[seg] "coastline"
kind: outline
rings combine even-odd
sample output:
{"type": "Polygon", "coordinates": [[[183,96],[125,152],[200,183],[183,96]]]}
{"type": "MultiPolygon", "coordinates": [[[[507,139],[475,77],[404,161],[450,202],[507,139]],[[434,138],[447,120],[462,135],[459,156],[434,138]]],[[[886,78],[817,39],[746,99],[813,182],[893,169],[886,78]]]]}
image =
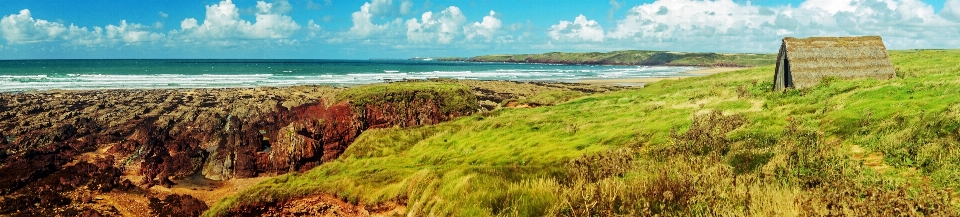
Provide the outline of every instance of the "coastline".
{"type": "Polygon", "coordinates": [[[691,74],[689,75],[675,76],[653,77],[629,78],[605,79],[598,79],[580,80],[574,81],[577,83],[591,84],[608,85],[631,86],[643,86],[648,83],[657,82],[663,80],[676,80],[688,77],[695,77],[709,75],[746,69],[746,67],[711,67],[713,68],[708,68],[683,72],[682,74],[691,74]]]}

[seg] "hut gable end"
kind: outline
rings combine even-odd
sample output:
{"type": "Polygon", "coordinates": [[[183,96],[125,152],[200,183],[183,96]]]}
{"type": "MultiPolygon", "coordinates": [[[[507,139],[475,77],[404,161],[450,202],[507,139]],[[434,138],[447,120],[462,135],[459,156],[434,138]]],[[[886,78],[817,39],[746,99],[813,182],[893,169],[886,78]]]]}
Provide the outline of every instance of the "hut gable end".
{"type": "Polygon", "coordinates": [[[814,86],[820,83],[824,77],[835,77],[844,79],[861,78],[890,79],[896,75],[882,40],[879,36],[865,36],[863,37],[814,37],[801,39],[789,37],[784,38],[778,57],[773,89],[778,90],[789,88],[804,88],[814,86]]]}

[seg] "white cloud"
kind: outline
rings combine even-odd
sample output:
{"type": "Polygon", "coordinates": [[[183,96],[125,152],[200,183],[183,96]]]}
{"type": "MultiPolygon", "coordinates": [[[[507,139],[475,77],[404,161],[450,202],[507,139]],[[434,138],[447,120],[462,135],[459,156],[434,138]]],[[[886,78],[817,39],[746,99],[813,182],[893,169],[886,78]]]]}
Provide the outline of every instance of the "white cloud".
{"type": "Polygon", "coordinates": [[[370,3],[364,3],[363,6],[360,6],[360,11],[353,12],[352,16],[353,18],[353,27],[350,27],[349,34],[359,37],[365,37],[379,30],[384,28],[373,24],[373,21],[371,21],[372,14],[370,14],[370,3]]]}
{"type": "Polygon", "coordinates": [[[464,33],[467,40],[472,40],[477,37],[483,37],[490,41],[502,25],[501,21],[495,17],[495,12],[491,10],[489,15],[484,17],[483,18],[482,22],[475,22],[471,25],[464,26],[464,33]]]}
{"type": "Polygon", "coordinates": [[[439,13],[439,16],[434,16],[432,11],[424,12],[419,22],[414,18],[407,20],[405,24],[407,28],[407,37],[409,41],[420,43],[436,41],[441,44],[449,44],[454,39],[460,35],[460,29],[467,20],[458,7],[454,6],[450,6],[439,13]]]}
{"type": "Polygon", "coordinates": [[[556,41],[569,41],[573,42],[588,41],[603,41],[604,37],[604,31],[597,21],[593,20],[588,20],[585,16],[581,14],[572,22],[564,20],[560,21],[558,25],[552,25],[547,33],[550,38],[556,41]]]}
{"type": "Polygon", "coordinates": [[[617,0],[610,0],[609,3],[611,7],[609,11],[608,12],[608,17],[609,19],[613,19],[614,13],[622,7],[621,3],[616,1],[617,0]]]}
{"type": "Polygon", "coordinates": [[[185,20],[181,21],[181,29],[190,29],[195,28],[198,26],[198,22],[196,19],[192,18],[186,18],[185,20]]]}
{"type": "Polygon", "coordinates": [[[799,9],[814,10],[824,11],[831,14],[835,14],[839,12],[851,12],[855,11],[857,7],[854,4],[854,0],[807,0],[799,5],[799,9]]]}
{"type": "Polygon", "coordinates": [[[392,14],[394,9],[392,0],[372,0],[370,4],[369,10],[370,14],[377,16],[380,16],[392,14]]]}
{"type": "Polygon", "coordinates": [[[159,11],[158,14],[161,18],[165,18],[164,19],[169,17],[169,15],[168,14],[163,12],[164,11],[159,11]]]}
{"type": "MultiPolygon", "coordinates": [[[[365,3],[361,6],[359,11],[356,11],[351,14],[353,25],[345,32],[337,33],[338,37],[326,40],[330,43],[357,42],[361,44],[391,45],[400,42],[403,38],[404,34],[404,30],[402,26],[403,19],[396,17],[396,12],[390,12],[382,5],[387,4],[393,4],[388,1],[380,0],[373,0],[375,1],[365,3]],[[394,18],[383,23],[374,23],[374,19],[389,19],[394,18]],[[376,13],[371,11],[376,7],[382,8],[376,13]],[[383,15],[389,12],[390,16],[383,15]]],[[[324,22],[329,22],[332,18],[328,16],[323,18],[324,22]]]]}
{"type": "Polygon", "coordinates": [[[321,26],[315,23],[313,19],[312,19],[310,20],[309,20],[307,25],[308,33],[308,37],[312,38],[317,36],[322,30],[321,26]]]}
{"type": "Polygon", "coordinates": [[[384,31],[387,27],[384,25],[376,25],[372,23],[372,17],[373,15],[370,10],[372,4],[368,3],[364,3],[361,7],[359,11],[352,13],[352,17],[353,25],[347,33],[352,36],[359,37],[366,37],[372,34],[377,33],[384,31]]]}
{"type": "Polygon", "coordinates": [[[165,35],[158,33],[154,33],[147,31],[150,27],[140,24],[129,24],[124,20],[122,20],[120,26],[108,25],[104,28],[106,38],[110,40],[117,40],[126,43],[133,43],[153,41],[160,41],[165,35]]]}
{"type": "Polygon", "coordinates": [[[241,19],[238,8],[233,4],[231,0],[225,0],[217,4],[206,6],[206,10],[205,19],[201,25],[195,18],[184,19],[181,23],[181,30],[172,32],[171,34],[177,34],[185,40],[192,41],[203,41],[229,39],[278,39],[290,37],[301,28],[291,17],[279,14],[289,9],[283,9],[283,4],[278,5],[279,8],[272,3],[267,3],[263,1],[259,1],[256,7],[258,11],[255,15],[256,21],[252,23],[241,19]]]}
{"type": "Polygon", "coordinates": [[[408,14],[412,12],[411,10],[413,6],[413,3],[409,0],[404,0],[401,4],[400,9],[400,13],[404,15],[408,14]]]}
{"type": "MultiPolygon", "coordinates": [[[[292,11],[293,8],[291,4],[286,0],[276,0],[272,3],[271,12],[279,14],[286,14],[292,11]]],[[[260,4],[265,4],[267,3],[260,1],[262,2],[258,2],[258,9],[260,6],[260,4]]]]}
{"type": "Polygon", "coordinates": [[[34,19],[29,10],[25,9],[16,14],[3,17],[0,21],[0,33],[7,42],[13,44],[20,44],[41,42],[62,41],[64,45],[80,45],[87,46],[116,44],[120,43],[133,44],[144,42],[158,41],[163,39],[164,34],[147,31],[152,27],[135,23],[130,25],[123,19],[118,26],[111,24],[104,27],[94,27],[90,29],[86,27],[79,27],[71,24],[69,27],[57,22],[52,22],[40,19],[34,19]]]}
{"type": "Polygon", "coordinates": [[[777,18],[773,14],[761,15],[760,8],[752,6],[741,6],[730,0],[720,0],[716,1],[660,1],[635,7],[629,11],[627,17],[619,21],[617,26],[608,34],[612,38],[641,37],[672,38],[680,34],[701,34],[701,36],[707,36],[719,33],[726,33],[735,28],[756,28],[766,22],[770,22],[777,18]]]}
{"type": "Polygon", "coordinates": [[[117,44],[136,44],[146,42],[155,42],[164,40],[165,34],[148,31],[151,27],[140,24],[128,24],[125,20],[121,20],[120,25],[108,25],[104,27],[94,27],[91,29],[84,27],[78,27],[74,25],[70,26],[68,31],[62,38],[66,41],[65,45],[96,46],[110,45],[117,44]]]}
{"type": "Polygon", "coordinates": [[[960,21],[960,0],[946,0],[946,1],[943,8],[939,14],[945,18],[946,18],[960,21]]]}
{"type": "Polygon", "coordinates": [[[67,31],[67,27],[60,23],[39,19],[32,18],[31,13],[28,9],[23,9],[17,14],[11,14],[0,19],[0,33],[8,43],[17,44],[31,43],[56,40],[67,31]]]}
{"type": "Polygon", "coordinates": [[[511,31],[519,31],[521,30],[526,26],[522,23],[512,23],[514,24],[510,24],[507,28],[508,29],[511,31]]]}
{"type": "MultiPolygon", "coordinates": [[[[779,45],[778,40],[787,36],[797,37],[864,35],[881,35],[891,49],[926,47],[960,47],[960,40],[953,39],[960,35],[960,31],[955,31],[960,24],[946,19],[934,13],[933,7],[917,0],[809,0],[796,7],[765,7],[736,3],[732,0],[712,0],[700,1],[678,0],[660,0],[633,7],[623,19],[617,21],[617,26],[607,33],[607,37],[621,45],[626,44],[643,49],[703,50],[706,46],[714,50],[730,51],[767,52],[779,45]]],[[[946,8],[940,14],[954,13],[946,8]]],[[[958,0],[949,0],[948,4],[957,4],[958,0]]]]}

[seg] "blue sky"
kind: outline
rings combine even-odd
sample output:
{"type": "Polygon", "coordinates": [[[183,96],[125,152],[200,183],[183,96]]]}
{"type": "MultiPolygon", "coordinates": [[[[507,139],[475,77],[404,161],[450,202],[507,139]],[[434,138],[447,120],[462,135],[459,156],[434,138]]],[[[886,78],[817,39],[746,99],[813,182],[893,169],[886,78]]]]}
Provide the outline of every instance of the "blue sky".
{"type": "Polygon", "coordinates": [[[783,37],[881,35],[890,49],[934,48],[960,48],[960,0],[754,0],[646,0],[642,1],[606,0],[563,1],[535,0],[484,0],[462,1],[438,0],[375,0],[363,1],[307,0],[161,1],[157,0],[79,1],[36,1],[0,0],[0,59],[99,58],[273,58],[334,59],[405,58],[417,56],[472,56],[481,54],[601,51],[634,49],[651,50],[774,53],[783,37]]]}

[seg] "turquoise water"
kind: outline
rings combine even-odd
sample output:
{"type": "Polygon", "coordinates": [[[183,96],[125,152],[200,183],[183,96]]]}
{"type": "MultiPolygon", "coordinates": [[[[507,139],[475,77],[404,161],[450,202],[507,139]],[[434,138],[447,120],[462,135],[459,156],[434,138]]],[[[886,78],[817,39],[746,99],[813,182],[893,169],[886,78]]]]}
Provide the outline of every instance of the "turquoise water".
{"type": "Polygon", "coordinates": [[[569,65],[453,62],[402,60],[6,60],[0,62],[0,92],[59,89],[87,90],[94,89],[169,88],[204,88],[229,87],[285,86],[315,84],[343,86],[409,79],[445,78],[491,80],[536,81],[565,81],[674,76],[687,76],[684,72],[697,69],[693,67],[604,66],[592,65],[569,65]]]}

